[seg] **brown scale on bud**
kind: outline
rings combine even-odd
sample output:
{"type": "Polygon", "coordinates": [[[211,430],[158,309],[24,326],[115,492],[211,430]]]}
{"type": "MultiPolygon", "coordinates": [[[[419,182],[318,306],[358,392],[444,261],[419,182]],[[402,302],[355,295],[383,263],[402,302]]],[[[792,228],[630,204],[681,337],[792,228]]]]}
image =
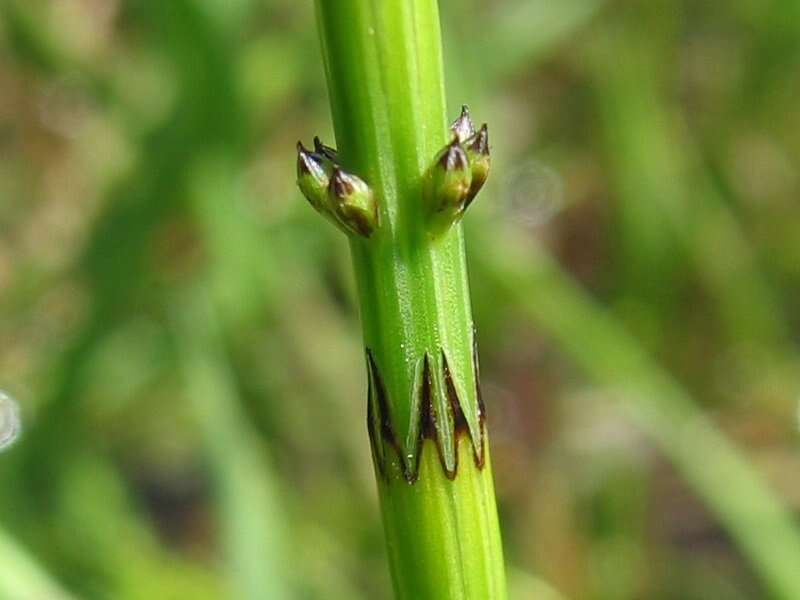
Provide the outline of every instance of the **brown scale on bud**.
{"type": "Polygon", "coordinates": [[[465,203],[465,208],[469,206],[477,194],[483,186],[488,176],[491,162],[490,157],[488,139],[488,127],[484,122],[479,131],[466,143],[466,151],[470,161],[472,179],[470,187],[465,203]]]}
{"type": "Polygon", "coordinates": [[[355,175],[347,173],[335,165],[328,189],[328,196],[330,204],[338,221],[345,231],[369,238],[377,227],[379,217],[376,203],[373,192],[365,182],[355,175]]]}

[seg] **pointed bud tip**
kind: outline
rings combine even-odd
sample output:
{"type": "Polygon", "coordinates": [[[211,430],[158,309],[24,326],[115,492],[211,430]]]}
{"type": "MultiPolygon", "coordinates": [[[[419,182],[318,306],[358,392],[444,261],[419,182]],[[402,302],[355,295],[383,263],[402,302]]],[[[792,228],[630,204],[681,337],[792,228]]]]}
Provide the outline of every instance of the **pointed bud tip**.
{"type": "Polygon", "coordinates": [[[310,159],[310,155],[307,149],[303,145],[301,141],[298,141],[296,146],[298,155],[297,158],[297,164],[298,174],[302,174],[304,175],[310,173],[310,168],[308,163],[310,159]]]}
{"type": "Polygon", "coordinates": [[[473,152],[484,155],[489,155],[488,132],[488,127],[486,123],[484,123],[478,132],[474,135],[468,148],[473,152]]]}
{"type": "Polygon", "coordinates": [[[468,108],[466,105],[462,105],[462,110],[460,116],[451,124],[450,129],[457,137],[460,142],[464,142],[475,134],[474,125],[470,117],[468,108]]]}
{"type": "Polygon", "coordinates": [[[338,154],[336,149],[323,144],[318,136],[315,136],[313,141],[316,152],[321,155],[333,162],[337,161],[337,156],[338,154]]]}

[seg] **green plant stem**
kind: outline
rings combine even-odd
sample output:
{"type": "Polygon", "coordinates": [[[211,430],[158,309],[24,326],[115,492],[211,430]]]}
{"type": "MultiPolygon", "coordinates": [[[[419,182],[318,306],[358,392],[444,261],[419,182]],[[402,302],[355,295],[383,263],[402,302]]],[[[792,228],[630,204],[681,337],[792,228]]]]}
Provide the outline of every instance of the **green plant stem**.
{"type": "Polygon", "coordinates": [[[370,374],[370,430],[391,568],[396,596],[415,600],[457,598],[486,600],[505,597],[504,572],[488,450],[478,389],[473,330],[461,226],[457,225],[435,241],[427,233],[421,187],[422,177],[437,152],[448,142],[438,11],[434,0],[317,0],[317,10],[340,164],[369,183],[378,202],[380,226],[370,238],[350,238],[370,374]]]}

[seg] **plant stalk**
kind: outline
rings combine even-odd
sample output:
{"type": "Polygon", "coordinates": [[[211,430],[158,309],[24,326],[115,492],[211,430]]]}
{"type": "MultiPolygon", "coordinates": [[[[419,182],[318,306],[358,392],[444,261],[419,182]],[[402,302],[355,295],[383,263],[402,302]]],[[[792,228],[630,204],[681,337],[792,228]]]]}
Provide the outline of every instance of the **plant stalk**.
{"type": "MultiPolygon", "coordinates": [[[[506,597],[503,561],[481,394],[460,216],[463,204],[447,227],[432,227],[430,205],[426,205],[425,180],[435,158],[454,136],[447,125],[438,9],[435,0],[317,0],[317,13],[338,150],[318,146],[320,162],[327,157],[368,184],[372,196],[360,195],[361,206],[377,205],[376,219],[369,219],[363,235],[349,235],[358,291],[369,383],[368,424],[394,588],[397,599],[498,599],[506,597]]],[[[336,217],[349,200],[343,192],[330,200],[336,217]]],[[[314,197],[318,208],[328,201],[320,195],[314,197]]],[[[314,194],[314,179],[303,181],[314,194]]]]}

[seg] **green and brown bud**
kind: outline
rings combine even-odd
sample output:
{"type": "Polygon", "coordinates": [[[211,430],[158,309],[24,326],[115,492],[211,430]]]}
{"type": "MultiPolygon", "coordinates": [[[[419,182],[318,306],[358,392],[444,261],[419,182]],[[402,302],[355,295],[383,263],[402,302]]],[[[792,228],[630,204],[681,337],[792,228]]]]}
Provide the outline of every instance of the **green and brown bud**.
{"type": "Polygon", "coordinates": [[[456,136],[458,143],[465,143],[467,140],[475,135],[474,125],[470,117],[468,108],[466,105],[462,105],[462,110],[460,116],[450,125],[450,129],[456,136]]]}
{"type": "Polygon", "coordinates": [[[328,189],[328,200],[338,222],[346,232],[369,238],[377,227],[379,222],[377,204],[371,189],[363,180],[352,174],[347,173],[337,166],[334,166],[328,189]]]}
{"type": "Polygon", "coordinates": [[[304,147],[301,141],[297,143],[297,180],[299,188],[312,206],[346,233],[367,237],[371,236],[378,224],[378,214],[377,205],[372,191],[363,180],[342,170],[336,162],[337,150],[321,143],[320,138],[314,137],[315,150],[311,151],[304,147]]]}
{"type": "Polygon", "coordinates": [[[467,141],[466,148],[467,155],[469,159],[471,170],[471,182],[469,191],[465,203],[465,208],[470,205],[473,200],[484,184],[488,176],[491,162],[490,157],[488,141],[488,128],[486,124],[483,124],[480,129],[471,139],[467,141]]]}
{"type": "Polygon", "coordinates": [[[437,156],[434,163],[428,171],[425,183],[425,198],[429,210],[431,231],[436,235],[442,233],[458,220],[464,208],[466,199],[470,189],[472,176],[468,156],[459,143],[456,136],[437,156]]]}
{"type": "Polygon", "coordinates": [[[324,214],[326,210],[327,192],[329,185],[332,166],[322,154],[309,151],[303,146],[302,142],[297,141],[297,184],[304,196],[317,211],[324,214]]]}

